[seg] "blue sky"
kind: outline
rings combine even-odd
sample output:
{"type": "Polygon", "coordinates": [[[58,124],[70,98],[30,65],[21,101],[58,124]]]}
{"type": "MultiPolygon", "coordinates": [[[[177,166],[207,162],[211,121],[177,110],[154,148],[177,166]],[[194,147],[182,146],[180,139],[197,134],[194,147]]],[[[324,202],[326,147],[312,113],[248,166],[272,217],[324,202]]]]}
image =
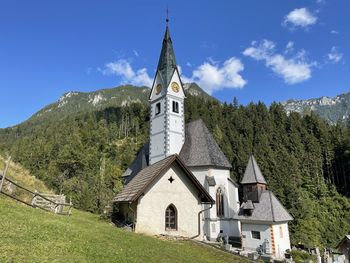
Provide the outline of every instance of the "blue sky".
{"type": "Polygon", "coordinates": [[[165,9],[169,6],[170,30],[178,63],[185,81],[196,81],[211,94],[223,101],[231,101],[235,95],[241,104],[262,101],[269,105],[273,101],[284,101],[291,98],[302,99],[324,96],[331,96],[350,91],[349,57],[350,33],[348,29],[350,2],[346,0],[318,0],[302,1],[297,0],[193,1],[108,1],[65,1],[33,1],[0,0],[0,89],[1,93],[0,127],[7,127],[22,122],[44,106],[55,101],[67,91],[91,91],[127,83],[138,85],[147,84],[153,79],[158,60],[165,27],[165,9]]]}

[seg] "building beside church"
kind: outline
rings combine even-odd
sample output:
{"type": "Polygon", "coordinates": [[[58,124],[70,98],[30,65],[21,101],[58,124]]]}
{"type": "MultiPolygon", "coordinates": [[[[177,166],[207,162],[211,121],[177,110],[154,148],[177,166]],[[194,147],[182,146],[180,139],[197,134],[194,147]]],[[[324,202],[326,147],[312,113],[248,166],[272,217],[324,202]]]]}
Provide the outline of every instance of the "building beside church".
{"type": "Polygon", "coordinates": [[[167,22],[162,48],[156,73],[150,94],[149,101],[151,106],[150,119],[150,140],[140,150],[135,159],[123,175],[124,183],[124,188],[113,200],[116,205],[118,220],[132,223],[135,232],[156,235],[162,234],[183,236],[193,238],[215,240],[220,236],[231,237],[242,241],[242,248],[255,251],[263,247],[265,252],[281,258],[285,250],[290,248],[288,228],[288,223],[292,218],[271,191],[266,190],[266,183],[254,158],[250,157],[246,171],[241,183],[243,187],[244,196],[242,206],[239,199],[239,185],[230,178],[231,165],[206,126],[201,119],[185,124],[185,113],[184,102],[186,96],[177,66],[171,38],[167,22]]]}
{"type": "Polygon", "coordinates": [[[243,190],[243,197],[242,204],[239,211],[234,217],[240,221],[241,225],[242,248],[248,250],[259,250],[263,253],[267,254],[271,254],[278,258],[283,258],[286,250],[290,249],[290,242],[288,224],[293,218],[283,206],[274,194],[270,191],[266,189],[267,184],[255,159],[254,156],[250,156],[244,175],[240,183],[241,183],[243,190]]]}

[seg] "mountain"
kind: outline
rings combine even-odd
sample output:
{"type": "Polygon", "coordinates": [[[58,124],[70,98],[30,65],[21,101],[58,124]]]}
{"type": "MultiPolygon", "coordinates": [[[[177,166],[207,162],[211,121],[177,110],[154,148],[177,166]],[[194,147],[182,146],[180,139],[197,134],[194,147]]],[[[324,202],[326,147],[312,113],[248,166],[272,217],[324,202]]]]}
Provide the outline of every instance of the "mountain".
{"type": "Polygon", "coordinates": [[[303,115],[310,112],[314,112],[318,114],[322,118],[333,124],[337,123],[339,121],[347,121],[350,111],[350,93],[345,93],[334,97],[333,98],[324,96],[319,98],[304,100],[288,100],[287,102],[283,102],[282,104],[287,113],[293,112],[297,112],[303,115]]]}
{"type": "MultiPolygon", "coordinates": [[[[29,119],[25,122],[35,123],[44,121],[48,119],[62,119],[69,115],[71,116],[76,114],[89,112],[99,110],[110,107],[121,107],[136,103],[147,104],[149,96],[150,90],[148,87],[139,87],[127,85],[117,87],[108,89],[103,89],[92,92],[76,92],[72,91],[65,94],[59,98],[59,100],[45,107],[36,113],[29,119]]],[[[203,98],[206,100],[216,100],[205,92],[195,83],[186,83],[184,86],[186,93],[194,96],[203,98]]]]}

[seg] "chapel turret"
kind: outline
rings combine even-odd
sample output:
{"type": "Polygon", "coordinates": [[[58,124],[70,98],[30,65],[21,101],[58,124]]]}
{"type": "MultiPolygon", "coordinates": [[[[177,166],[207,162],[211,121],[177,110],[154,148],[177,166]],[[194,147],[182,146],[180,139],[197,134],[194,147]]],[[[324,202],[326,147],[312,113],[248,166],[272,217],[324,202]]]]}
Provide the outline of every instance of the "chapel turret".
{"type": "Polygon", "coordinates": [[[245,202],[249,200],[252,202],[259,202],[261,194],[266,190],[266,181],[253,155],[251,155],[248,162],[244,175],[240,183],[242,183],[241,184],[243,188],[243,201],[245,202]]]}
{"type": "Polygon", "coordinates": [[[151,105],[150,122],[150,164],[157,162],[172,154],[179,154],[182,148],[185,138],[184,107],[184,100],[185,96],[183,87],[177,65],[171,38],[167,18],[166,23],[166,28],[162,45],[162,48],[149,100],[151,105]]]}

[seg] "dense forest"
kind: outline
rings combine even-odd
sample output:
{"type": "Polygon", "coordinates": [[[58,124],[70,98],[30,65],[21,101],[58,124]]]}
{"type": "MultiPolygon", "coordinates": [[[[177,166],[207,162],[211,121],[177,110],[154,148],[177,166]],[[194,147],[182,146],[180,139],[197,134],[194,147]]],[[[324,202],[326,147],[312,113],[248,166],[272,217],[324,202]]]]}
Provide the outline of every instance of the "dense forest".
{"type": "MultiPolygon", "coordinates": [[[[342,123],[330,125],[314,114],[307,114],[302,117],[296,113],[286,114],[281,105],[273,103],[269,108],[262,103],[239,106],[236,100],[229,104],[222,104],[216,101],[188,95],[186,101],[186,122],[202,118],[232,164],[232,177],[239,182],[244,172],[249,155],[253,153],[271,189],[296,219],[290,224],[293,244],[301,243],[311,246],[335,246],[342,236],[350,232],[350,135],[350,129],[342,123]]],[[[0,130],[0,151],[11,156],[57,192],[62,192],[71,197],[76,207],[85,210],[98,213],[110,202],[112,198],[122,188],[121,175],[143,144],[148,140],[149,124],[149,106],[143,103],[134,103],[123,107],[111,107],[58,119],[53,118],[38,124],[25,123],[12,128],[0,130]]]]}

